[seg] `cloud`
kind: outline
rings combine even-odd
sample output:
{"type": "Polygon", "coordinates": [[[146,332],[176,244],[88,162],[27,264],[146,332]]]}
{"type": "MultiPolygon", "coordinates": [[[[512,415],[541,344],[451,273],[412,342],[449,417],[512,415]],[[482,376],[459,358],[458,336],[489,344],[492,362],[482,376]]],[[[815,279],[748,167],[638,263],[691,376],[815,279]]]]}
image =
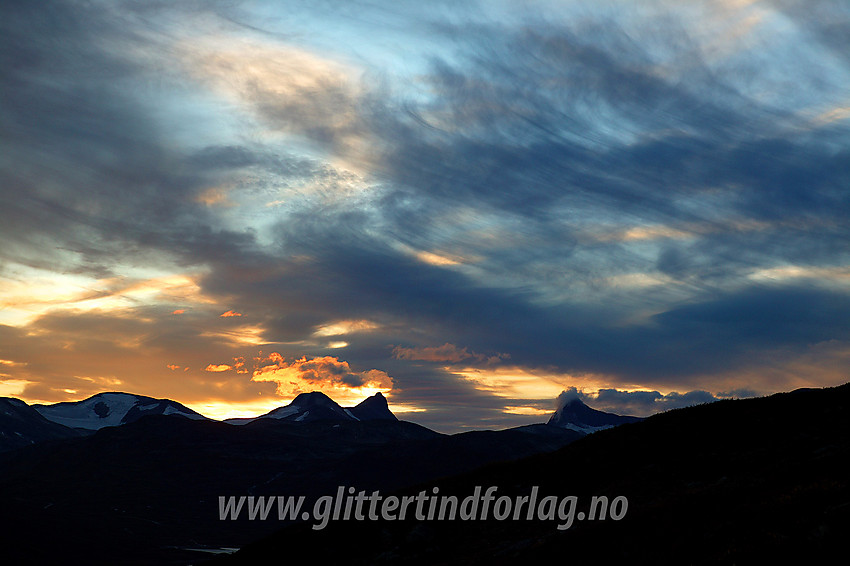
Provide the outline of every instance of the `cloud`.
{"type": "Polygon", "coordinates": [[[229,310],[225,312],[219,315],[219,316],[224,318],[235,317],[239,317],[243,316],[242,313],[237,312],[232,310],[229,310]]]}
{"type": "Polygon", "coordinates": [[[228,198],[226,189],[221,187],[211,187],[204,190],[196,196],[196,201],[207,206],[235,206],[228,198]]]}
{"type": "Polygon", "coordinates": [[[667,410],[717,401],[718,397],[706,391],[695,390],[684,393],[671,392],[664,395],[656,391],[634,391],[630,392],[613,389],[601,389],[595,396],[597,406],[610,408],[617,407],[621,410],[630,410],[639,415],[645,415],[667,410]]]}
{"type": "Polygon", "coordinates": [[[565,390],[560,393],[556,400],[556,410],[558,410],[570,402],[576,400],[583,400],[584,396],[577,388],[573,386],[565,390]]]}
{"type": "Polygon", "coordinates": [[[250,382],[250,377],[242,374],[238,362],[210,364],[211,351],[220,360],[256,355],[256,347],[246,349],[204,334],[207,321],[216,320],[217,312],[213,309],[187,317],[173,317],[169,308],[145,306],[134,309],[95,311],[56,310],[40,317],[24,327],[0,325],[0,358],[11,360],[15,365],[2,365],[0,369],[14,380],[26,381],[21,397],[33,402],[53,402],[80,399],[104,391],[120,390],[158,397],[166,397],[188,402],[214,399],[240,401],[254,400],[260,394],[275,398],[274,387],[268,384],[250,382]],[[236,371],[202,371],[208,368],[221,370],[232,366],[236,371]]]}
{"type": "Polygon", "coordinates": [[[354,70],[342,64],[294,45],[278,46],[247,40],[243,37],[229,42],[217,34],[212,37],[195,38],[176,47],[184,62],[187,71],[208,83],[220,93],[247,106],[261,118],[264,125],[287,132],[302,135],[311,140],[333,147],[339,151],[349,151],[358,144],[361,133],[358,108],[360,95],[354,70]]]}
{"type": "Polygon", "coordinates": [[[336,400],[349,398],[353,395],[362,395],[363,391],[377,391],[390,392],[393,387],[393,380],[386,372],[375,369],[358,372],[353,372],[348,362],[329,356],[317,357],[309,359],[305,356],[288,362],[276,351],[268,356],[255,358],[255,368],[251,378],[254,382],[273,382],[277,384],[278,395],[289,397],[305,392],[316,390],[323,391],[336,400]]]}
{"type": "Polygon", "coordinates": [[[491,363],[497,363],[503,359],[511,358],[508,354],[497,354],[492,356],[488,356],[471,352],[465,347],[461,349],[452,344],[447,343],[441,346],[433,347],[407,348],[400,346],[394,346],[392,354],[396,359],[430,361],[435,362],[450,362],[455,363],[468,360],[491,363]]]}
{"type": "MultiPolygon", "coordinates": [[[[504,423],[504,411],[538,411],[557,391],[524,399],[518,391],[530,382],[560,391],[575,376],[593,376],[594,389],[692,392],[778,389],[846,380],[848,295],[846,289],[850,167],[847,110],[850,16],[842,1],[696,2],[687,6],[664,0],[626,11],[575,2],[484,12],[469,6],[422,15],[422,6],[358,4],[364,17],[352,20],[316,3],[297,7],[297,16],[279,18],[246,2],[141,6],[135,3],[11,3],[0,23],[6,142],[0,167],[0,356],[22,365],[1,367],[35,397],[57,400],[120,383],[143,394],[255,401],[254,396],[324,384],[341,392],[391,386],[395,401],[429,409],[428,423],[504,423]],[[259,350],[281,352],[268,381],[252,381],[251,363],[224,372],[202,372],[212,360],[253,359],[259,350]],[[235,304],[253,324],[222,329],[218,317],[235,304]],[[482,367],[502,353],[510,352],[510,366],[482,367]],[[345,362],[328,355],[345,342],[345,362]],[[166,365],[194,368],[177,374],[166,365]]],[[[685,400],[634,395],[610,401],[642,410],[685,400]]]]}
{"type": "Polygon", "coordinates": [[[318,327],[313,333],[314,336],[319,336],[323,337],[330,336],[339,336],[354,333],[374,331],[380,327],[378,323],[367,320],[338,320],[338,321],[326,323],[318,327]]]}
{"type": "Polygon", "coordinates": [[[683,393],[672,391],[664,395],[658,391],[636,390],[629,391],[612,388],[599,389],[595,392],[587,392],[571,387],[561,393],[556,400],[557,408],[561,407],[570,401],[577,399],[597,409],[624,415],[646,416],[664,411],[717,401],[722,399],[755,397],[758,393],[745,389],[714,394],[701,390],[694,390],[683,393]]]}

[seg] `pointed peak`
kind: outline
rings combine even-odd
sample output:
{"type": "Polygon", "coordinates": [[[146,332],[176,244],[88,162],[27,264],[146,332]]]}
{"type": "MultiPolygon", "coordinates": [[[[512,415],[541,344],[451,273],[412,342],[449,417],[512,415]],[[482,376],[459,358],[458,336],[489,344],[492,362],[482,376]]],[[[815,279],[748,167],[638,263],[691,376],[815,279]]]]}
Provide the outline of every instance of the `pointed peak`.
{"type": "Polygon", "coordinates": [[[377,392],[377,393],[369,397],[358,403],[357,407],[364,406],[388,406],[388,402],[381,392],[377,392]]]}
{"type": "Polygon", "coordinates": [[[398,420],[388,407],[388,402],[380,391],[372,396],[365,399],[355,406],[349,409],[355,417],[361,420],[398,420]]]}
{"type": "Polygon", "coordinates": [[[639,418],[618,415],[599,410],[589,406],[583,401],[584,394],[573,387],[562,392],[557,399],[558,407],[549,420],[548,424],[580,431],[588,432],[639,420],[639,418]]]}

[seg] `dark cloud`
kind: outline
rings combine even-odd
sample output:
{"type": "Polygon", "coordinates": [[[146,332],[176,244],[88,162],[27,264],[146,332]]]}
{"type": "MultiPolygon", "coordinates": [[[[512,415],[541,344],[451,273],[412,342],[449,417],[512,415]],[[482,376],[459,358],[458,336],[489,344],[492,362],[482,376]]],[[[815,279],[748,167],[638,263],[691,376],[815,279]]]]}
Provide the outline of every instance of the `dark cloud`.
{"type": "Polygon", "coordinates": [[[453,363],[464,362],[468,363],[474,361],[479,363],[483,362],[494,364],[510,357],[509,355],[505,354],[486,355],[468,351],[468,347],[460,348],[450,343],[446,343],[441,346],[414,348],[407,348],[400,346],[395,346],[392,353],[394,358],[399,359],[439,362],[448,362],[453,363]]]}
{"type": "Polygon", "coordinates": [[[641,416],[645,416],[661,411],[717,401],[718,397],[706,391],[695,390],[684,393],[672,392],[664,395],[656,391],[647,392],[643,391],[629,392],[612,389],[601,389],[595,398],[594,406],[603,407],[607,410],[612,410],[621,414],[633,414],[641,416]]]}
{"type": "Polygon", "coordinates": [[[292,264],[275,279],[264,279],[260,282],[230,281],[225,273],[215,273],[208,284],[211,291],[224,295],[245,289],[258,310],[269,308],[287,312],[286,319],[277,319],[267,335],[269,341],[296,336],[300,326],[312,326],[336,318],[378,317],[404,325],[384,337],[387,343],[398,342],[399,334],[409,336],[409,342],[429,345],[448,340],[461,343],[476,351],[509,353],[511,363],[569,371],[613,374],[622,378],[673,380],[744,367],[775,355],[793,358],[819,342],[850,339],[844,320],[850,315],[850,303],[845,293],[808,286],[784,286],[752,285],[739,291],[723,293],[669,309],[642,324],[623,327],[610,319],[604,310],[580,305],[537,306],[524,293],[474,286],[462,275],[413,260],[392,252],[343,247],[336,252],[334,244],[311,239],[312,244],[322,249],[322,255],[304,265],[292,264]]]}
{"type": "Polygon", "coordinates": [[[624,415],[647,416],[658,412],[700,404],[709,403],[728,398],[744,398],[757,396],[755,392],[747,390],[741,390],[723,393],[716,395],[706,391],[696,390],[680,393],[675,391],[665,394],[655,391],[625,391],[611,388],[601,389],[594,393],[587,393],[572,387],[560,393],[556,401],[559,408],[568,402],[577,399],[597,409],[624,415]]]}

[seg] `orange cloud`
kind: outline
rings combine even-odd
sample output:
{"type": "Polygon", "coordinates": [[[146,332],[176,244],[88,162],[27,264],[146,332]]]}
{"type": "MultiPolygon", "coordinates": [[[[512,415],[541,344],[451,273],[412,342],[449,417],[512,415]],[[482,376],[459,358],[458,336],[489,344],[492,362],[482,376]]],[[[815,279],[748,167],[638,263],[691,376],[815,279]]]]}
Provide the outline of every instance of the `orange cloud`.
{"type": "Polygon", "coordinates": [[[273,352],[267,357],[255,357],[255,367],[251,381],[260,382],[275,382],[277,386],[277,395],[289,397],[304,392],[319,390],[324,392],[337,401],[342,403],[358,401],[379,391],[386,393],[392,390],[393,380],[386,372],[375,369],[359,372],[353,371],[348,363],[331,356],[318,357],[307,360],[306,356],[290,361],[285,360],[279,353],[273,352]]]}
{"type": "Polygon", "coordinates": [[[205,371],[212,372],[222,372],[231,370],[233,367],[229,365],[225,364],[213,365],[215,364],[209,364],[205,369],[205,371]]]}
{"type": "Polygon", "coordinates": [[[166,367],[171,370],[174,371],[181,368],[180,367],[179,365],[172,364],[168,364],[166,367]]]}
{"type": "Polygon", "coordinates": [[[234,359],[234,367],[237,373],[242,374],[247,374],[248,370],[245,366],[245,361],[244,357],[238,357],[234,359]]]}
{"type": "Polygon", "coordinates": [[[242,313],[237,312],[232,310],[228,310],[220,315],[220,317],[239,317],[243,316],[242,313]]]}
{"type": "Polygon", "coordinates": [[[185,309],[179,309],[175,310],[170,314],[175,315],[185,314],[185,309]]]}
{"type": "Polygon", "coordinates": [[[230,207],[234,204],[229,200],[227,195],[228,191],[228,187],[210,187],[200,192],[195,198],[195,202],[203,204],[207,206],[219,206],[230,207]]]}
{"type": "Polygon", "coordinates": [[[534,416],[547,416],[551,415],[552,411],[551,409],[541,409],[530,406],[508,406],[504,407],[504,413],[510,414],[534,416]]]}
{"type": "Polygon", "coordinates": [[[442,345],[443,346],[416,348],[405,348],[397,345],[393,350],[393,357],[397,359],[429,361],[440,362],[458,362],[471,359],[481,362],[496,363],[511,356],[500,353],[493,356],[488,356],[468,351],[467,347],[461,348],[449,343],[442,345]]]}

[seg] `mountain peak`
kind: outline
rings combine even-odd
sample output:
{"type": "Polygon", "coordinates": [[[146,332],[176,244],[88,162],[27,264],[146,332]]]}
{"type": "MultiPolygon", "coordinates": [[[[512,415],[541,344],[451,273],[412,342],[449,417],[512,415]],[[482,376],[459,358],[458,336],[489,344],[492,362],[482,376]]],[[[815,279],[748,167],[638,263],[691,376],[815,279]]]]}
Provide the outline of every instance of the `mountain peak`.
{"type": "Polygon", "coordinates": [[[264,417],[297,422],[323,420],[350,420],[354,418],[350,414],[327,395],[319,391],[313,391],[306,393],[300,393],[287,405],[279,407],[257,418],[264,418],[264,417]]]}
{"type": "Polygon", "coordinates": [[[287,405],[279,407],[261,416],[250,419],[229,419],[225,421],[231,424],[247,424],[258,419],[269,418],[280,420],[299,422],[308,422],[324,420],[349,421],[384,420],[398,420],[389,409],[386,398],[379,392],[353,407],[342,407],[323,392],[315,391],[299,394],[287,405]]]}
{"type": "Polygon", "coordinates": [[[317,391],[311,391],[313,392],[301,393],[296,396],[290,404],[293,405],[298,405],[303,407],[315,405],[325,405],[338,407],[339,405],[323,392],[317,391]]]}
{"type": "Polygon", "coordinates": [[[381,392],[377,392],[376,394],[364,400],[354,407],[349,409],[354,416],[360,420],[398,420],[396,416],[391,412],[388,406],[388,402],[381,392]]]}
{"type": "Polygon", "coordinates": [[[0,452],[14,449],[46,440],[79,436],[80,432],[48,420],[32,407],[23,401],[15,398],[0,397],[0,452]]]}
{"type": "Polygon", "coordinates": [[[563,403],[551,417],[547,424],[588,433],[626,423],[642,420],[640,417],[624,416],[597,410],[588,406],[577,396],[563,403]]]}
{"type": "Polygon", "coordinates": [[[141,395],[119,392],[102,392],[80,401],[55,403],[50,405],[33,405],[33,408],[50,421],[73,428],[96,430],[109,426],[115,426],[135,421],[143,416],[156,414],[169,415],[175,414],[192,419],[201,420],[205,417],[175,401],[168,399],[158,399],[141,395]]]}

